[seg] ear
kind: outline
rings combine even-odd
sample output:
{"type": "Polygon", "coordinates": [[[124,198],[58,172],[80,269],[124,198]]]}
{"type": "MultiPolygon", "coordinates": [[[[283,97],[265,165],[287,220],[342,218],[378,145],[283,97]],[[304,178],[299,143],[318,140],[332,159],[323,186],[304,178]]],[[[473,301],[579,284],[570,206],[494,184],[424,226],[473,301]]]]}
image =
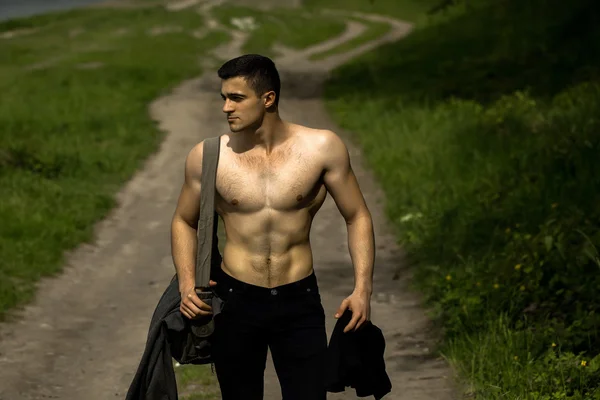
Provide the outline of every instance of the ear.
{"type": "Polygon", "coordinates": [[[269,108],[273,106],[275,104],[276,96],[275,92],[274,91],[270,91],[266,93],[265,94],[263,97],[265,108],[269,108]]]}

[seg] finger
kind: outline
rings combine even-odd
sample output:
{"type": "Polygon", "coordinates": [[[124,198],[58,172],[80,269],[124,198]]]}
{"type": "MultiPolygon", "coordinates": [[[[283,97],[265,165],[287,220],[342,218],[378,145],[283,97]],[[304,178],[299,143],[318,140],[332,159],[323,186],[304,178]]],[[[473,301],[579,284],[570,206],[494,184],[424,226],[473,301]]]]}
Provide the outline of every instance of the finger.
{"type": "Polygon", "coordinates": [[[212,280],[209,281],[209,286],[216,286],[217,284],[218,283],[212,280]]]}
{"type": "Polygon", "coordinates": [[[351,320],[346,327],[345,326],[344,333],[345,333],[353,329],[356,325],[358,321],[361,317],[361,315],[357,313],[358,314],[353,315],[352,319],[351,320]]]}
{"type": "Polygon", "coordinates": [[[204,316],[208,316],[212,315],[212,312],[211,312],[200,310],[196,316],[193,318],[199,318],[204,316]]]}
{"type": "Polygon", "coordinates": [[[202,301],[203,300],[198,299],[197,303],[195,303],[190,299],[185,299],[187,300],[182,303],[189,309],[189,311],[195,318],[199,315],[210,315],[212,312],[212,308],[207,304],[202,301]]]}
{"type": "Polygon", "coordinates": [[[210,311],[212,310],[211,306],[204,302],[200,299],[196,297],[196,300],[192,299],[194,298],[191,299],[193,304],[200,310],[210,311]]]}
{"type": "Polygon", "coordinates": [[[184,305],[188,310],[193,317],[201,311],[199,307],[190,299],[188,297],[183,303],[184,305]]]}
{"type": "Polygon", "coordinates": [[[363,317],[358,321],[356,328],[355,327],[355,331],[357,331],[362,327],[363,327],[366,320],[366,319],[367,318],[363,317]]]}
{"type": "Polygon", "coordinates": [[[199,310],[204,310],[211,311],[211,307],[200,299],[194,290],[187,295],[186,303],[189,301],[191,304],[185,304],[189,307],[194,311],[195,311],[193,307],[195,307],[199,310]]]}
{"type": "Polygon", "coordinates": [[[338,318],[342,316],[345,311],[348,307],[348,300],[346,299],[344,300],[343,300],[335,315],[335,318],[338,318]]]}
{"type": "Polygon", "coordinates": [[[183,307],[180,307],[180,311],[186,318],[191,319],[191,317],[187,310],[183,307]]]}
{"type": "Polygon", "coordinates": [[[208,316],[212,314],[211,312],[201,310],[193,311],[188,308],[185,309],[187,315],[189,319],[197,319],[204,316],[208,316]]]}
{"type": "Polygon", "coordinates": [[[195,313],[188,307],[184,304],[182,302],[181,308],[180,306],[181,311],[187,315],[188,317],[189,318],[193,318],[195,315],[195,313]]]}

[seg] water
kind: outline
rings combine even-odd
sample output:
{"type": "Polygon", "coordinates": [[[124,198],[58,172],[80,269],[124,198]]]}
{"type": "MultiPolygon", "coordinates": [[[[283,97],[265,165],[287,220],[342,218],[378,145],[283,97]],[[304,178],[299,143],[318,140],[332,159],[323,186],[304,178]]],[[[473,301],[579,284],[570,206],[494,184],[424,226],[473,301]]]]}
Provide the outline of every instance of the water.
{"type": "Polygon", "coordinates": [[[6,20],[14,18],[32,16],[32,15],[41,14],[52,11],[67,10],[88,5],[94,3],[100,2],[102,0],[0,0],[0,20],[6,20]]]}

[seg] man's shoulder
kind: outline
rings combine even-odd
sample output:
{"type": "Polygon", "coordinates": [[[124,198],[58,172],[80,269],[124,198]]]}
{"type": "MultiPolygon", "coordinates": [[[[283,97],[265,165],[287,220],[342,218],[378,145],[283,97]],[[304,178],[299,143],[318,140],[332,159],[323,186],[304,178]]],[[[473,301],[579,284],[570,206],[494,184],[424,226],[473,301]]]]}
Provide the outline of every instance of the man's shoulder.
{"type": "Polygon", "coordinates": [[[303,138],[304,148],[308,150],[306,154],[310,154],[311,158],[318,163],[325,169],[330,169],[334,165],[342,165],[348,163],[348,150],[342,138],[334,131],[327,129],[318,129],[299,126],[300,136],[303,138]]]}
{"type": "MultiPolygon", "coordinates": [[[[196,163],[198,162],[202,162],[204,146],[204,143],[207,139],[204,139],[193,146],[189,151],[187,157],[188,161],[196,163]]],[[[221,145],[223,144],[223,140],[228,138],[226,134],[218,136],[221,145]]],[[[214,138],[209,138],[210,140],[214,138]]]]}
{"type": "Polygon", "coordinates": [[[300,125],[297,125],[302,137],[309,143],[311,148],[320,151],[326,151],[332,146],[339,146],[341,143],[343,146],[343,142],[339,135],[332,130],[312,128],[300,125]]]}
{"type": "Polygon", "coordinates": [[[202,163],[203,152],[204,140],[203,140],[193,146],[189,151],[187,157],[187,162],[197,163],[198,162],[202,163]]]}
{"type": "Polygon", "coordinates": [[[326,129],[319,129],[314,132],[314,142],[318,145],[314,147],[322,157],[324,161],[330,161],[339,159],[340,157],[344,158],[348,152],[347,148],[342,138],[334,131],[326,129]]]}
{"type": "Polygon", "coordinates": [[[193,146],[189,151],[186,157],[185,162],[185,173],[190,179],[199,180],[201,179],[203,159],[204,140],[203,140],[193,146]]]}

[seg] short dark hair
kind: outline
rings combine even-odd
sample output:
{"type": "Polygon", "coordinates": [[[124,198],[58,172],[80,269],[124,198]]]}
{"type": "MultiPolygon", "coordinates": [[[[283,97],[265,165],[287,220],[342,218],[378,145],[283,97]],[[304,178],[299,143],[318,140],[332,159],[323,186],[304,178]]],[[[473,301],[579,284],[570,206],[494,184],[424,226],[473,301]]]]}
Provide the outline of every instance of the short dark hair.
{"type": "Polygon", "coordinates": [[[269,91],[274,91],[276,95],[275,103],[276,107],[279,103],[280,85],[281,87],[279,74],[274,63],[270,58],[256,54],[247,54],[230,60],[223,64],[218,71],[218,76],[224,80],[236,77],[241,77],[245,78],[248,84],[255,92],[259,96],[269,91]]]}

